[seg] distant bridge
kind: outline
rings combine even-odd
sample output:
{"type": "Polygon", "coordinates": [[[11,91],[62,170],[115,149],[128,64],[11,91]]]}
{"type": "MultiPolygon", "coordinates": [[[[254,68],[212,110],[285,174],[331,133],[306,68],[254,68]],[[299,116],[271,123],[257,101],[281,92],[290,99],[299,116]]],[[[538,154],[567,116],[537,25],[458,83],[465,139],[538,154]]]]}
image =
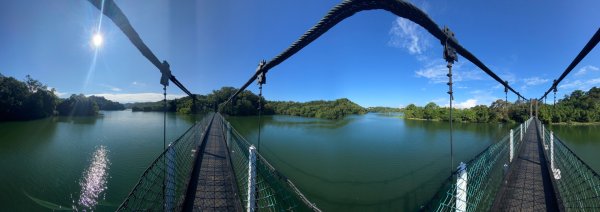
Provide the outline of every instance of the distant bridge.
{"type": "MultiPolygon", "coordinates": [[[[267,211],[306,210],[321,211],[318,207],[304,196],[294,183],[274,167],[242,136],[232,127],[219,112],[208,115],[189,129],[179,138],[168,146],[144,173],[127,198],[119,207],[118,211],[144,211],[148,210],[183,211],[197,210],[202,211],[267,211]]],[[[514,129],[510,130],[503,139],[491,145],[468,162],[462,163],[451,174],[436,194],[422,209],[439,211],[522,210],[532,211],[547,210],[600,210],[600,176],[583,161],[537,119],[538,100],[545,99],[552,90],[556,96],[557,86],[600,41],[600,28],[563,73],[539,99],[529,99],[529,119],[514,129]]],[[[400,0],[346,0],[336,6],[321,20],[288,48],[268,62],[262,61],[248,81],[219,108],[235,103],[235,98],[254,81],[258,81],[261,98],[267,72],[296,53],[343,20],[359,12],[366,10],[382,9],[417,23],[439,40],[444,47],[443,57],[448,63],[450,106],[450,151],[452,156],[452,102],[453,98],[452,65],[460,54],[505,87],[505,93],[512,92],[520,99],[527,100],[458,42],[448,27],[441,28],[423,12],[410,3],[400,0]]],[[[88,0],[117,25],[145,57],[162,72],[161,83],[165,91],[170,81],[195,100],[194,96],[171,72],[169,64],[165,61],[161,62],[145,44],[113,0],[88,0]]],[[[261,108],[259,98],[259,121],[261,108]]],[[[258,140],[260,145],[260,127],[258,140]]]]}

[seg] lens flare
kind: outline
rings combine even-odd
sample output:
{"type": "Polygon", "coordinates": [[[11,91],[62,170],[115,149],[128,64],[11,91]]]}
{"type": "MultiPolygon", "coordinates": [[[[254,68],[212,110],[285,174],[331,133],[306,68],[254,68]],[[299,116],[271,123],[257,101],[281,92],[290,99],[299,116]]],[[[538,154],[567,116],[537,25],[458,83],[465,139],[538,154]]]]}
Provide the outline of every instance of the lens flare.
{"type": "Polygon", "coordinates": [[[98,33],[94,35],[92,39],[92,44],[97,48],[101,47],[103,43],[103,36],[99,33],[98,33]]]}

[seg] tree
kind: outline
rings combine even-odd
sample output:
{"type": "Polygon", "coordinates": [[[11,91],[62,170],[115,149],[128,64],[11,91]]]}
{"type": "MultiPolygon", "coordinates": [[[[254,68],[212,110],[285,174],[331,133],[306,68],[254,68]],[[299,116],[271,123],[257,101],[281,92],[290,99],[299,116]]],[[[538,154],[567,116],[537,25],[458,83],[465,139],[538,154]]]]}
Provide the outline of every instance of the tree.
{"type": "Polygon", "coordinates": [[[38,81],[33,79],[28,74],[26,77],[26,81],[24,82],[19,81],[12,77],[6,77],[2,75],[0,78],[0,120],[25,120],[41,118],[50,116],[53,114],[58,100],[53,90],[47,90],[47,86],[38,81]]]}
{"type": "Polygon", "coordinates": [[[490,121],[490,118],[489,109],[487,106],[483,105],[479,105],[472,108],[471,109],[475,114],[475,121],[479,123],[486,123],[490,121]]]}
{"type": "Polygon", "coordinates": [[[98,105],[99,110],[124,110],[125,108],[122,104],[108,100],[101,96],[90,96],[89,99],[94,102],[98,105]]]}
{"type": "Polygon", "coordinates": [[[77,95],[73,94],[68,99],[64,100],[57,106],[57,110],[60,115],[69,116],[93,116],[98,114],[99,109],[97,104],[89,98],[82,94],[77,95]]]}
{"type": "Polygon", "coordinates": [[[438,105],[432,102],[430,102],[424,107],[423,116],[424,119],[432,120],[433,119],[438,119],[439,117],[438,111],[439,107],[438,105]]]}

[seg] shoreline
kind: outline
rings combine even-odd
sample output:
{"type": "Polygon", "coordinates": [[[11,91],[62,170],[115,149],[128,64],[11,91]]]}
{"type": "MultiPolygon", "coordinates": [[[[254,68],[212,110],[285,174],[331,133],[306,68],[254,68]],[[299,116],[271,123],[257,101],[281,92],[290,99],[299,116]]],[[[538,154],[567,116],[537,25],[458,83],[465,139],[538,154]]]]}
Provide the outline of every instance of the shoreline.
{"type": "Polygon", "coordinates": [[[550,125],[555,125],[572,126],[595,126],[600,125],[600,122],[561,122],[557,123],[550,123],[550,125]]]}

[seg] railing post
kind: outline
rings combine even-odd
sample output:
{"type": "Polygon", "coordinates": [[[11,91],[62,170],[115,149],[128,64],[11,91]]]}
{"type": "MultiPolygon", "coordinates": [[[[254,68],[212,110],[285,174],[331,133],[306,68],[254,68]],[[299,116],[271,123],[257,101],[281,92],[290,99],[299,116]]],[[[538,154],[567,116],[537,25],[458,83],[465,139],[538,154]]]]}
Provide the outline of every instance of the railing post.
{"type": "Polygon", "coordinates": [[[520,127],[520,141],[524,140],[523,139],[523,124],[521,124],[520,127]]]}
{"type": "Polygon", "coordinates": [[[230,141],[232,134],[232,128],[230,123],[228,121],[227,124],[227,133],[226,137],[227,135],[226,140],[229,145],[230,145],[231,142],[230,141]]]}
{"type": "Polygon", "coordinates": [[[510,137],[509,135],[510,139],[509,138],[510,145],[510,158],[509,162],[512,162],[514,154],[513,139],[513,131],[511,128],[510,133],[510,137]]]}
{"type": "Polygon", "coordinates": [[[467,172],[466,168],[467,168],[465,163],[461,162],[458,167],[457,184],[456,182],[457,187],[456,194],[456,211],[460,211],[461,212],[466,211],[467,207],[467,172]]]}
{"type": "Polygon", "coordinates": [[[256,190],[256,148],[252,145],[249,149],[249,154],[248,175],[248,183],[247,204],[247,211],[250,212],[254,212],[256,207],[256,196],[255,198],[256,190]]]}
{"type": "Polygon", "coordinates": [[[542,136],[542,142],[545,150],[549,149],[548,148],[547,144],[545,142],[545,127],[542,123],[542,134],[541,132],[542,136]]]}
{"type": "Polygon", "coordinates": [[[555,168],[554,161],[554,138],[553,133],[554,132],[550,131],[550,146],[551,164],[551,168],[554,178],[558,180],[559,179],[561,178],[561,171],[557,168],[555,168]]]}
{"type": "Polygon", "coordinates": [[[554,155],[554,138],[553,133],[554,132],[550,131],[550,147],[551,163],[551,169],[553,173],[555,172],[554,155]]]}

